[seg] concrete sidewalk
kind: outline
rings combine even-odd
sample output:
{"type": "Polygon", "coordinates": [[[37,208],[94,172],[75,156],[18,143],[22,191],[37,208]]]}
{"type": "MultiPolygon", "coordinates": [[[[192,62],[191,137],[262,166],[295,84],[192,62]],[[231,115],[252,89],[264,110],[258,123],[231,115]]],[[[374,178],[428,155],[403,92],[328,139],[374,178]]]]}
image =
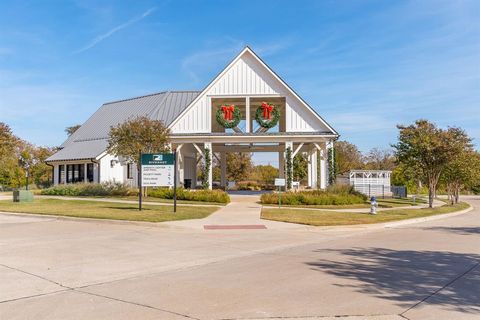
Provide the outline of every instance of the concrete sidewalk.
{"type": "Polygon", "coordinates": [[[302,225],[264,220],[260,218],[261,210],[262,206],[259,202],[259,195],[230,195],[231,199],[231,203],[212,214],[204,219],[200,219],[165,222],[163,223],[170,226],[200,229],[204,229],[205,226],[264,226],[268,229],[308,229],[312,227],[302,225]]]}

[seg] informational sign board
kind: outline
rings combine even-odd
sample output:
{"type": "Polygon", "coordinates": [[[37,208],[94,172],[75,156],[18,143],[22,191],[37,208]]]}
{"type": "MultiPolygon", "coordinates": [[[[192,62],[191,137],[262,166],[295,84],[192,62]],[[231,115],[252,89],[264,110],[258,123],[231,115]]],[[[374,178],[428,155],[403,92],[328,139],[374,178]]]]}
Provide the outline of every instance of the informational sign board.
{"type": "Polygon", "coordinates": [[[175,159],[173,153],[163,153],[159,154],[141,154],[141,182],[143,187],[174,186],[174,163],[175,159]]]}
{"type": "Polygon", "coordinates": [[[277,186],[285,186],[286,184],[286,182],[284,178],[275,178],[274,185],[277,186]]]}

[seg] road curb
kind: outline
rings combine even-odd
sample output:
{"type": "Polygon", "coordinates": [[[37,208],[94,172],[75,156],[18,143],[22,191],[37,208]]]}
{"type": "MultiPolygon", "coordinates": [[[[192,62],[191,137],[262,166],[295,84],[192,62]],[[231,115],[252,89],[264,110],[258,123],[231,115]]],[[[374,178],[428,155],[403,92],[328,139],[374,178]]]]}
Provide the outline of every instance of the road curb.
{"type": "Polygon", "coordinates": [[[24,213],[10,212],[0,211],[0,214],[5,215],[10,215],[20,217],[31,218],[33,217],[48,220],[53,220],[68,221],[101,224],[129,225],[164,228],[172,229],[174,227],[164,224],[161,222],[133,221],[129,220],[121,220],[105,219],[73,217],[52,215],[44,214],[34,214],[24,213]]]}
{"type": "Polygon", "coordinates": [[[418,218],[409,219],[391,222],[384,223],[384,227],[387,228],[391,228],[399,226],[417,223],[424,222],[432,221],[447,218],[457,216],[462,214],[467,213],[473,210],[473,207],[469,204],[468,203],[469,207],[467,208],[462,210],[449,213],[441,214],[430,216],[418,218]]]}
{"type": "MultiPolygon", "coordinates": [[[[265,219],[263,220],[272,221],[283,223],[296,224],[300,229],[312,231],[343,230],[368,230],[389,228],[393,228],[406,225],[437,220],[456,216],[467,213],[473,210],[473,208],[469,203],[469,208],[454,212],[418,218],[415,218],[391,222],[367,224],[348,225],[326,226],[317,226],[272,220],[265,219]]],[[[73,217],[42,214],[35,214],[0,211],[0,214],[21,217],[34,217],[47,220],[56,220],[77,222],[101,224],[128,225],[163,228],[168,229],[196,229],[168,224],[173,221],[155,222],[138,221],[88,218],[73,217]]],[[[298,230],[293,228],[287,230],[298,230]]]]}
{"type": "Polygon", "coordinates": [[[408,219],[397,221],[378,223],[365,224],[347,225],[325,226],[316,226],[305,224],[300,224],[292,222],[279,221],[275,220],[268,220],[271,221],[275,221],[279,222],[295,224],[306,227],[311,231],[330,231],[336,230],[340,231],[357,230],[373,230],[378,229],[393,228],[401,226],[406,225],[437,220],[456,216],[467,213],[473,210],[473,207],[467,203],[470,206],[467,208],[462,210],[449,213],[439,214],[425,217],[408,219]]]}

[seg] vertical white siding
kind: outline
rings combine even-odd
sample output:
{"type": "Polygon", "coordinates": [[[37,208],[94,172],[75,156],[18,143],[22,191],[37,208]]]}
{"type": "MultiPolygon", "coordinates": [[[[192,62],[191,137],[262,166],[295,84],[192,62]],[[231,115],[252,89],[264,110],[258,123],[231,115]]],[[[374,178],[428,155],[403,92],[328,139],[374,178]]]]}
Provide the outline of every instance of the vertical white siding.
{"type": "Polygon", "coordinates": [[[124,169],[120,162],[117,163],[116,162],[112,169],[111,164],[111,160],[117,160],[119,159],[111,155],[107,154],[100,161],[100,182],[114,181],[115,182],[125,182],[124,169]]]}
{"type": "Polygon", "coordinates": [[[277,95],[287,97],[286,114],[286,132],[293,132],[329,131],[327,127],[318,119],[316,115],[306,108],[303,103],[291,94],[287,87],[277,79],[254,57],[247,52],[224,72],[224,74],[213,83],[208,90],[201,94],[195,104],[191,106],[186,113],[182,115],[172,128],[172,133],[204,133],[211,132],[211,110],[210,97],[236,95],[234,96],[251,95],[277,95]]]}

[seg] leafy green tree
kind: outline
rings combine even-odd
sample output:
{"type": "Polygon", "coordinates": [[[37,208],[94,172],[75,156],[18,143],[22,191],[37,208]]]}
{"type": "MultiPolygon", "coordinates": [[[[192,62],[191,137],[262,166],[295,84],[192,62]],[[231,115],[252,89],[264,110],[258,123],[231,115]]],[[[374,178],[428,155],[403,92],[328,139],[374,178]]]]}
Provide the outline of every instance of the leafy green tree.
{"type": "Polygon", "coordinates": [[[129,163],[135,163],[138,167],[140,160],[139,153],[154,153],[167,152],[169,149],[169,138],[170,132],[163,122],[158,120],[152,120],[146,117],[138,117],[112,127],[110,130],[108,141],[107,152],[113,155],[124,157],[129,163]]]}
{"type": "Polygon", "coordinates": [[[346,174],[351,170],[358,169],[362,169],[363,165],[362,154],[355,145],[346,141],[339,141],[335,143],[334,148],[335,158],[335,162],[337,167],[335,171],[339,174],[346,174]]]}
{"type": "Polygon", "coordinates": [[[21,140],[14,135],[11,129],[6,123],[0,122],[0,186],[13,187],[17,187],[18,185],[17,180],[18,172],[18,149],[21,144],[21,140]]]}
{"type": "Polygon", "coordinates": [[[364,169],[369,170],[393,170],[396,166],[395,162],[396,160],[393,152],[376,148],[372,148],[363,159],[364,165],[364,169]]]}
{"type": "Polygon", "coordinates": [[[446,166],[442,174],[442,180],[446,186],[449,198],[454,203],[458,203],[460,192],[467,188],[471,188],[480,183],[480,154],[471,149],[468,148],[454,157],[446,166]]]}
{"type": "Polygon", "coordinates": [[[301,153],[297,153],[294,158],[293,161],[293,179],[296,181],[302,181],[307,177],[308,171],[308,161],[307,156],[301,153]]]}
{"type": "Polygon", "coordinates": [[[253,168],[252,158],[251,160],[252,154],[250,153],[234,153],[228,152],[227,154],[226,152],[227,178],[228,180],[241,181],[247,180],[249,178],[253,168]]]}
{"type": "Polygon", "coordinates": [[[52,171],[52,167],[46,164],[45,160],[54,153],[56,152],[57,148],[47,147],[34,147],[32,151],[33,152],[32,156],[36,159],[36,163],[31,169],[31,175],[34,182],[36,186],[41,187],[49,187],[52,183],[52,176],[53,172],[52,171]]]}
{"type": "Polygon", "coordinates": [[[417,120],[414,124],[407,126],[398,125],[399,133],[398,143],[392,146],[396,149],[395,153],[399,162],[411,167],[418,168],[417,174],[424,178],[427,183],[429,191],[429,207],[433,207],[433,201],[441,174],[446,165],[458,154],[462,152],[467,146],[471,145],[471,139],[466,135],[464,131],[458,128],[449,128],[445,130],[438,128],[435,124],[431,123],[426,120],[417,120]]]}
{"type": "Polygon", "coordinates": [[[65,128],[65,132],[66,132],[68,136],[70,136],[78,130],[81,126],[82,125],[79,124],[71,126],[65,128]]]}
{"type": "Polygon", "coordinates": [[[17,147],[19,140],[12,132],[11,128],[6,124],[2,122],[0,122],[0,161],[1,161],[14,153],[16,147],[17,147]]]}
{"type": "Polygon", "coordinates": [[[256,178],[262,182],[264,184],[273,184],[276,177],[277,179],[279,175],[279,170],[271,165],[258,165],[256,166],[255,167],[255,172],[256,178]]]}

